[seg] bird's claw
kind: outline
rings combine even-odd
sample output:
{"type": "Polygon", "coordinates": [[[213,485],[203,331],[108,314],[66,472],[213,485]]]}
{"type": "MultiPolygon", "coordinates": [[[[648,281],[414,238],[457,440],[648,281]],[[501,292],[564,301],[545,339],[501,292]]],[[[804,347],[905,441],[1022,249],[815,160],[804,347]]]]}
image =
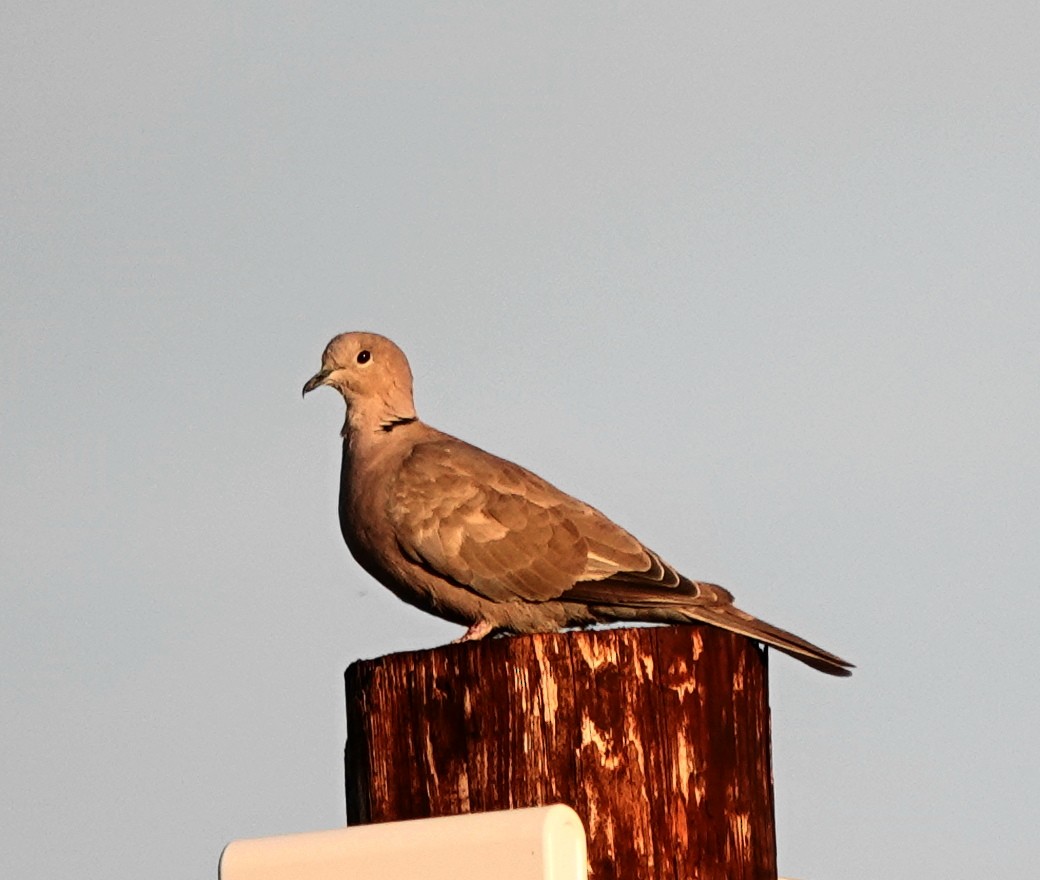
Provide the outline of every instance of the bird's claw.
{"type": "Polygon", "coordinates": [[[453,640],[453,643],[460,643],[479,640],[491,634],[494,628],[493,624],[486,620],[478,620],[470,626],[464,634],[458,638],[453,640]]]}

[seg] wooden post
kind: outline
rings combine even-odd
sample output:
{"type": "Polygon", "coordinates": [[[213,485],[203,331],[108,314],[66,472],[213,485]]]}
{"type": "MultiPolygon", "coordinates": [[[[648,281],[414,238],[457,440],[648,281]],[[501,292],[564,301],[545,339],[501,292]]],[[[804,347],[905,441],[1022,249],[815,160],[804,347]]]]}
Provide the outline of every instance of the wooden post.
{"type": "Polygon", "coordinates": [[[597,630],[496,638],[355,662],[346,671],[348,736],[345,761],[348,825],[564,802],[578,811],[588,830],[591,877],[598,880],[776,880],[776,859],[765,651],[748,639],[710,627],[697,625],[597,630]]]}

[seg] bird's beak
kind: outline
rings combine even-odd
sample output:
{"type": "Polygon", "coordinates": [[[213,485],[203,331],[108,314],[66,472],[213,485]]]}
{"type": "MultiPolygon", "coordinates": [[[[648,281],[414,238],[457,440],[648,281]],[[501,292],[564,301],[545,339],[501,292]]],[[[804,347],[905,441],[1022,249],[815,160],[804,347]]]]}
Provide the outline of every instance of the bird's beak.
{"type": "Polygon", "coordinates": [[[318,387],[325,384],[332,370],[322,370],[317,373],[308,380],[303,387],[302,395],[304,395],[318,387]]]}

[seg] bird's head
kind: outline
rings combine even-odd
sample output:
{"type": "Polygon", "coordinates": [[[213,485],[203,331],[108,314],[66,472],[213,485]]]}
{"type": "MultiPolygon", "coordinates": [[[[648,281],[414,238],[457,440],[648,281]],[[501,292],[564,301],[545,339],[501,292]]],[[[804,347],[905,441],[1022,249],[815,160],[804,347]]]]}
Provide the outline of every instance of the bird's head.
{"type": "Polygon", "coordinates": [[[377,429],[416,418],[412,394],[412,374],[405,354],[390,340],[377,334],[362,332],[349,332],[337,336],[331,340],[323,352],[320,370],[306,382],[303,388],[304,395],[322,385],[333,387],[343,396],[348,408],[348,425],[363,430],[367,428],[377,429]]]}

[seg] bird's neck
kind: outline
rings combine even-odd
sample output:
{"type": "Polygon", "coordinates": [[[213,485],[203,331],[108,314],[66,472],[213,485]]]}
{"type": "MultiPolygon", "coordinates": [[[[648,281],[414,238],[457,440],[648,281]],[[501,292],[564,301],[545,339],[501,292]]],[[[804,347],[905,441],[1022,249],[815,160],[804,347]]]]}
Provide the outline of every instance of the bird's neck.
{"type": "Polygon", "coordinates": [[[384,491],[387,475],[395,472],[402,458],[408,454],[414,434],[422,432],[425,428],[414,416],[387,426],[389,431],[377,424],[352,425],[349,417],[343,432],[341,483],[341,500],[362,497],[372,497],[373,492],[377,493],[384,491]]]}
{"type": "Polygon", "coordinates": [[[384,440],[390,435],[418,421],[414,408],[410,403],[395,405],[379,402],[383,405],[361,407],[348,405],[345,422],[341,433],[351,446],[366,445],[384,440]]]}

